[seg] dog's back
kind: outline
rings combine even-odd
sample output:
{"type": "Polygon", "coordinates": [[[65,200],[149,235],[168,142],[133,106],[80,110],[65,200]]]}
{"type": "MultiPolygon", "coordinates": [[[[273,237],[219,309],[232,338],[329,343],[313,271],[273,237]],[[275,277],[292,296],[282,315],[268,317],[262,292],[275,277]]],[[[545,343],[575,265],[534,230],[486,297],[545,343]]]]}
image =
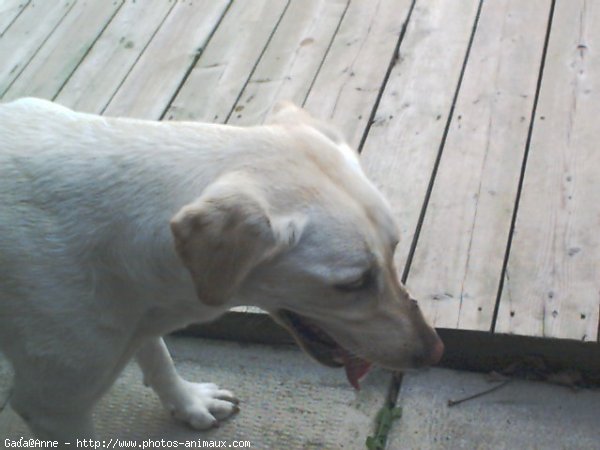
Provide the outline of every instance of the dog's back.
{"type": "MultiPolygon", "coordinates": [[[[20,340],[26,344],[30,354],[40,354],[53,347],[52,340],[56,335],[62,339],[72,331],[73,339],[82,339],[81,330],[90,330],[105,318],[106,326],[129,328],[127,321],[139,315],[137,300],[142,296],[146,302],[155,297],[168,295],[163,289],[173,288],[169,294],[177,298],[180,277],[188,277],[174,252],[168,222],[180,206],[196,196],[189,186],[199,182],[192,176],[203,169],[190,167],[190,159],[201,166],[203,162],[201,125],[180,125],[176,134],[169,135],[169,128],[153,122],[104,118],[75,112],[44,100],[24,99],[0,106],[0,275],[0,349],[19,357],[22,348],[13,351],[12,344],[20,340]],[[111,305],[99,304],[99,300],[110,301],[111,305]],[[179,195],[185,197],[175,201],[171,198],[179,195]]],[[[182,293],[193,300],[193,293],[184,288],[182,293]]],[[[74,360],[84,355],[72,355],[74,360]]]]}

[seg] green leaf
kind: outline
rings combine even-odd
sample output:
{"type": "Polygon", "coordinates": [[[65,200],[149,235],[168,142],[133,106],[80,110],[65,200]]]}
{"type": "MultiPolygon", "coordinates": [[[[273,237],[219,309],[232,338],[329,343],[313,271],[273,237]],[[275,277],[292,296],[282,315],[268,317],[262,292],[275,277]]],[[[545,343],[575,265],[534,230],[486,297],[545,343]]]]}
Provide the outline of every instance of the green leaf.
{"type": "Polygon", "coordinates": [[[395,408],[391,409],[392,420],[394,420],[400,418],[402,415],[402,408],[400,407],[393,407],[395,408]]]}
{"type": "Polygon", "coordinates": [[[379,410],[376,416],[376,430],[374,436],[368,436],[365,442],[365,444],[368,450],[384,450],[385,445],[387,440],[387,436],[394,420],[400,418],[402,414],[402,407],[396,407],[392,408],[384,407],[379,410]]]}

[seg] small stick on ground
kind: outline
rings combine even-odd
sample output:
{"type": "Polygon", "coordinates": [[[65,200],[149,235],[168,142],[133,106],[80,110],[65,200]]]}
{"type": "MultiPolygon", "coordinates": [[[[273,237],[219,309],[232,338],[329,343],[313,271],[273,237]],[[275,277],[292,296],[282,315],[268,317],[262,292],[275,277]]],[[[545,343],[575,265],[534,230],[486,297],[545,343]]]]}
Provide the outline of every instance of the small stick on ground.
{"type": "Polygon", "coordinates": [[[502,382],[488,389],[472,395],[461,399],[455,400],[449,399],[447,403],[448,407],[452,407],[467,401],[486,395],[499,389],[505,386],[513,380],[509,379],[502,382]]]}

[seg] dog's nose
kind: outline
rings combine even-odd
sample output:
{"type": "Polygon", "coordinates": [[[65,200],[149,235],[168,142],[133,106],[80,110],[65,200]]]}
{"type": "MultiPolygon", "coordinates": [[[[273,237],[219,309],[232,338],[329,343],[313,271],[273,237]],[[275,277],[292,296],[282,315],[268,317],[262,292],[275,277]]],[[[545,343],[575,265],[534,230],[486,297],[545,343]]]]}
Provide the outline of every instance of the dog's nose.
{"type": "Polygon", "coordinates": [[[444,345],[440,338],[436,334],[434,342],[427,345],[422,351],[417,354],[413,356],[413,364],[415,368],[425,367],[437,364],[441,360],[444,350],[444,345]]]}

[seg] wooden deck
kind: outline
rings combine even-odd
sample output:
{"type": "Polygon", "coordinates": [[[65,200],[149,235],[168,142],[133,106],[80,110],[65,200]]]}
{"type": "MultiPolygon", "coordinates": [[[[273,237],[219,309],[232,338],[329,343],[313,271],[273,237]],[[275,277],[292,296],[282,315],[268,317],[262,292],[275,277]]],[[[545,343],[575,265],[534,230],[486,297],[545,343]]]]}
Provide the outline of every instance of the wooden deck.
{"type": "Polygon", "coordinates": [[[365,170],[390,200],[403,235],[397,254],[397,264],[428,317],[438,328],[560,339],[597,343],[599,338],[600,281],[600,125],[600,2],[581,0],[412,0],[184,0],[0,0],[0,95],[3,102],[22,96],[44,97],[82,111],[163,120],[194,120],[247,124],[261,123],[276,100],[290,99],[341,128],[353,146],[360,149],[365,170]]]}

